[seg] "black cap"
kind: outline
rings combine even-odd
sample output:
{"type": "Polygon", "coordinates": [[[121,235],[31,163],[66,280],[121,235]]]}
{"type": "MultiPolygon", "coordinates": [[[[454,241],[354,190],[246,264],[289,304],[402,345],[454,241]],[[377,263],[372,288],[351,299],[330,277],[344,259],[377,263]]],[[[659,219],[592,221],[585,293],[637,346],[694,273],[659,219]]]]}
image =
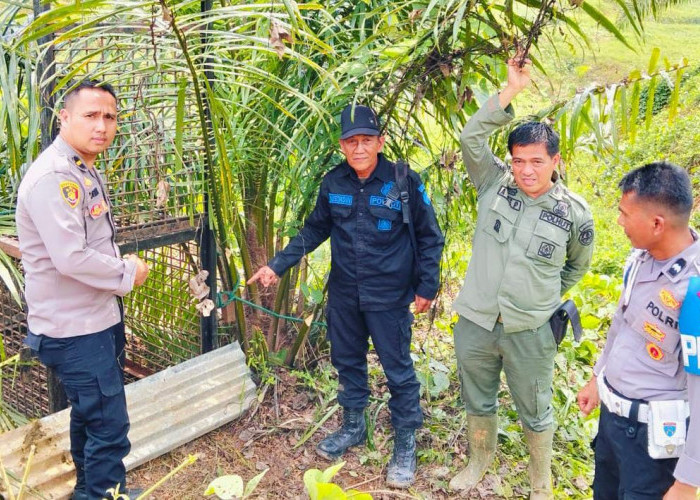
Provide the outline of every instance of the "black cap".
{"type": "Polygon", "coordinates": [[[356,105],[353,112],[353,105],[347,105],[341,113],[341,127],[342,131],[340,139],[345,139],[357,135],[365,135],[380,136],[379,121],[376,115],[372,109],[368,107],[360,105],[356,105]]]}

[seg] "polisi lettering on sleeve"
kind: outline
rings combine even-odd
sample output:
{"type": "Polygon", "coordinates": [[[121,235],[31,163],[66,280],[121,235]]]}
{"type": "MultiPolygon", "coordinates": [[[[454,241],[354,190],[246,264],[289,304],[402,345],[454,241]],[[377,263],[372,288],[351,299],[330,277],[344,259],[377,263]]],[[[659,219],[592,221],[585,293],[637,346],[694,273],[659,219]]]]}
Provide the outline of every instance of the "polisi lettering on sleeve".
{"type": "Polygon", "coordinates": [[[685,370],[689,373],[700,376],[700,277],[694,276],[690,278],[686,295],[682,305],[679,320],[679,327],[681,334],[681,345],[685,370]]]}
{"type": "Polygon", "coordinates": [[[332,193],[329,193],[329,203],[332,204],[343,205],[348,206],[352,206],[353,199],[352,195],[332,193]]]}

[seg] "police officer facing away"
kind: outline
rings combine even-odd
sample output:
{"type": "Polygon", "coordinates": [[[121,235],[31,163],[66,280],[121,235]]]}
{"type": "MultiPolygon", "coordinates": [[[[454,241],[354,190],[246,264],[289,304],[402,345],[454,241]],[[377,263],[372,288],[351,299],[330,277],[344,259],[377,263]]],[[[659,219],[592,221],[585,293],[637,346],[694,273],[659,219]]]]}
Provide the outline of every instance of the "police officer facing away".
{"type": "Polygon", "coordinates": [[[101,499],[107,495],[106,490],[120,485],[120,491],[125,492],[125,468],[122,461],[131,448],[127,435],[129,425],[124,390],[123,371],[125,336],[121,309],[117,299],[143,283],[148,275],[147,265],[135,255],[122,260],[115,242],[115,229],[104,180],[94,167],[95,158],[110,145],[115,136],[117,124],[117,103],[114,90],[108,86],[85,80],[66,94],[60,114],[60,134],[29,168],[20,185],[16,213],[17,229],[25,274],[28,330],[25,342],[46,366],[54,369],[62,383],[72,407],[70,425],[71,452],[78,478],[72,499],[101,499]]]}
{"type": "Polygon", "coordinates": [[[464,285],[453,306],[459,317],[454,329],[454,340],[463,399],[467,413],[467,432],[470,454],[469,465],[452,479],[449,487],[455,491],[471,489],[480,481],[493,459],[497,442],[497,399],[501,371],[505,370],[507,381],[522,423],[530,453],[529,472],[532,498],[551,498],[551,451],[553,432],[553,418],[551,406],[553,363],[557,349],[548,320],[559,304],[562,294],[576,283],[589,267],[593,245],[593,220],[586,203],[558,180],[555,168],[560,160],[558,135],[546,124],[531,122],[517,127],[509,136],[508,145],[512,158],[511,168],[494,156],[488,145],[489,134],[513,118],[510,102],[530,81],[529,61],[521,68],[514,59],[508,62],[508,84],[500,94],[489,99],[469,121],[461,134],[463,158],[469,175],[477,190],[478,214],[472,253],[464,285]]]}
{"type": "Polygon", "coordinates": [[[698,348],[700,337],[700,277],[700,243],[697,233],[688,227],[693,201],[690,179],[684,170],[670,163],[656,162],[628,172],[619,183],[622,192],[618,220],[634,248],[624,271],[622,296],[608,333],[605,348],[594,368],[594,376],[578,394],[578,405],[586,415],[602,401],[598,434],[595,440],[595,477],[593,487],[595,499],[695,499],[700,482],[700,367],[698,363],[698,348]],[[696,318],[689,324],[683,320],[686,314],[696,318]],[[690,417],[686,438],[686,417],[690,417]],[[693,334],[686,334],[689,325],[693,334]]]}
{"type": "Polygon", "coordinates": [[[409,170],[407,178],[411,221],[414,229],[416,262],[408,225],[403,223],[401,201],[386,201],[396,181],[394,166],[381,153],[386,139],[380,135],[379,121],[372,109],[362,106],[346,106],[341,115],[342,132],[340,146],[346,160],[326,174],[322,181],[315,207],[297,236],[247,283],[259,281],[266,287],[329,237],[331,241],[331,268],[329,277],[327,319],[332,362],[339,375],[338,401],[343,408],[343,426],[318,444],[317,451],[324,458],[337,459],[350,447],[364,443],[368,437],[363,412],[369,397],[367,366],[368,339],[371,338],[385,372],[391,394],[389,405],[395,434],[394,449],[387,473],[388,485],[407,488],[415,478],[415,429],[422,426],[423,416],[419,401],[419,387],[410,354],[412,316],[408,306],[414,301],[416,313],[427,311],[438,290],[439,266],[444,240],[424,186],[417,174],[409,170]]]}

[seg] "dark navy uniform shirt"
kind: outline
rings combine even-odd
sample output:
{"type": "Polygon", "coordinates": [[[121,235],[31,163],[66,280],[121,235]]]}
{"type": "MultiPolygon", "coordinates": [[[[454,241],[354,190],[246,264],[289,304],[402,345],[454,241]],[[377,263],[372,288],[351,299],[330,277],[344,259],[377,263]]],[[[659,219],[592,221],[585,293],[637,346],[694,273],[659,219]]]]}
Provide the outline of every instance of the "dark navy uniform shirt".
{"type": "Polygon", "coordinates": [[[380,154],[377,167],[363,184],[355,172],[345,161],[324,176],[314,210],[306,220],[303,229],[267,264],[280,276],[303,257],[331,237],[331,268],[329,280],[329,305],[358,305],[362,311],[379,311],[407,305],[413,301],[415,294],[427,299],[433,299],[437,293],[439,281],[439,264],[444,243],[430,200],[418,175],[410,170],[408,176],[409,202],[417,244],[418,266],[414,265],[414,255],[408,225],[403,223],[400,200],[385,206],[386,195],[395,182],[394,166],[380,154]]]}

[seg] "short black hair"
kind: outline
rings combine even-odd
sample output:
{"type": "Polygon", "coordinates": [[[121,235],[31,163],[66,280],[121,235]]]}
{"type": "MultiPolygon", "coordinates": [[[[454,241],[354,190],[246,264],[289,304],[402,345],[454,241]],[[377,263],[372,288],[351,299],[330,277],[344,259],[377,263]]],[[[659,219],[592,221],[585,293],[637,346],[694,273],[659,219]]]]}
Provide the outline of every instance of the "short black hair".
{"type": "Polygon", "coordinates": [[[655,202],[670,209],[679,216],[689,218],[693,205],[693,198],[691,182],[689,175],[682,167],[666,161],[650,163],[626,173],[620,181],[618,185],[624,194],[633,192],[641,199],[655,202]]]}
{"type": "Polygon", "coordinates": [[[66,107],[70,99],[84,89],[99,89],[108,92],[116,101],[118,100],[114,88],[110,84],[95,80],[87,79],[79,82],[75,85],[64,95],[63,102],[63,106],[66,107]]]}
{"type": "Polygon", "coordinates": [[[559,152],[560,139],[558,134],[548,125],[544,123],[532,121],[518,126],[509,134],[508,141],[508,150],[512,154],[514,146],[526,146],[532,144],[545,144],[548,155],[552,157],[559,152]]]}

